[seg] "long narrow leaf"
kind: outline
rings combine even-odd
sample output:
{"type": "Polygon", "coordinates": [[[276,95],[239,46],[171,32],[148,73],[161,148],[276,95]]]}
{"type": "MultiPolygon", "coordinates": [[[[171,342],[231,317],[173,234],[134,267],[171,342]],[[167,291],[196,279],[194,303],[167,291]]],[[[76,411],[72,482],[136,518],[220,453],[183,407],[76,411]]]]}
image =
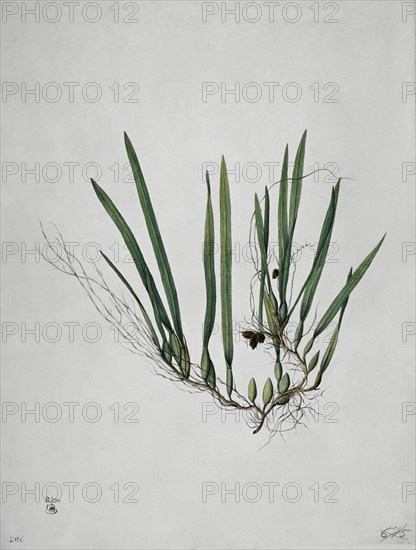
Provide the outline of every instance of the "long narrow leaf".
{"type": "Polygon", "coordinates": [[[212,361],[210,363],[208,376],[207,377],[207,382],[210,387],[214,389],[215,389],[216,385],[216,374],[212,361]]]}
{"type": "MultiPolygon", "coordinates": [[[[264,205],[264,239],[265,253],[266,267],[268,264],[268,260],[267,262],[268,254],[269,241],[270,229],[270,201],[269,192],[267,186],[265,186],[264,205]]],[[[269,291],[271,291],[270,278],[269,274],[267,269],[268,283],[269,287],[269,291]]]]}
{"type": "Polygon", "coordinates": [[[316,291],[318,285],[325,265],[326,259],[330,244],[335,218],[338,199],[339,194],[340,180],[332,190],[330,203],[325,217],[318,244],[316,253],[312,267],[306,283],[305,289],[301,306],[300,315],[301,320],[305,321],[308,314],[311,308],[316,291]]]}
{"type": "Polygon", "coordinates": [[[206,293],[206,306],[203,335],[203,348],[201,360],[201,376],[209,383],[208,378],[211,372],[210,382],[215,379],[215,372],[208,349],[209,340],[211,336],[215,320],[216,306],[216,284],[214,254],[214,221],[211,196],[211,189],[208,171],[206,172],[207,192],[207,198],[205,224],[203,257],[206,293]]]}
{"type": "MultiPolygon", "coordinates": [[[[341,326],[341,325],[345,311],[346,308],[349,300],[349,294],[344,301],[341,307],[340,315],[339,320],[339,326],[341,326]]],[[[347,277],[347,284],[350,279],[351,279],[353,272],[353,268],[350,268],[350,270],[347,277]]]]}
{"type": "Polygon", "coordinates": [[[288,184],[288,145],[286,145],[280,181],[279,191],[278,212],[278,230],[279,252],[279,261],[280,267],[283,262],[283,257],[288,237],[288,221],[287,206],[288,184]]]}
{"type": "Polygon", "coordinates": [[[278,231],[279,253],[279,266],[280,270],[279,279],[279,294],[281,303],[285,303],[288,277],[290,254],[286,254],[287,250],[288,236],[288,219],[287,206],[288,184],[288,144],[286,146],[282,168],[280,185],[279,190],[278,215],[278,231]]]}
{"type": "MultiPolygon", "coordinates": [[[[342,321],[348,301],[348,296],[344,301],[342,305],[337,325],[334,331],[327,349],[322,359],[320,369],[322,373],[327,369],[333,356],[336,347],[338,342],[338,338],[342,321]]],[[[351,279],[352,273],[352,267],[348,275],[347,282],[351,279]]]]}
{"type": "Polygon", "coordinates": [[[260,250],[261,266],[259,300],[259,308],[258,315],[260,326],[263,322],[263,313],[264,293],[265,281],[267,276],[268,286],[270,290],[270,277],[268,272],[267,257],[269,230],[269,197],[266,187],[265,218],[265,224],[263,221],[260,205],[257,194],[255,194],[255,220],[257,232],[257,237],[260,250]]]}
{"type": "Polygon", "coordinates": [[[302,302],[301,320],[303,315],[305,320],[308,313],[324,266],[330,243],[335,218],[339,189],[340,180],[338,180],[336,187],[332,189],[330,202],[326,214],[320,236],[316,253],[311,270],[287,316],[290,317],[296,307],[306,288],[309,286],[308,295],[302,302]],[[312,279],[317,276],[316,285],[315,287],[312,279]]]}
{"type": "Polygon", "coordinates": [[[151,320],[144,306],[140,300],[136,293],[122,273],[118,269],[114,264],[104,253],[105,252],[99,251],[107,263],[114,271],[127,288],[132,295],[136,301],[147,325],[151,334],[153,341],[158,348],[160,348],[159,342],[151,320]]]}
{"type": "Polygon", "coordinates": [[[214,257],[214,246],[215,242],[214,231],[214,222],[209,175],[207,171],[206,175],[207,189],[207,197],[204,240],[203,258],[206,290],[206,306],[203,337],[203,346],[206,350],[212,332],[215,320],[216,304],[216,283],[214,257]]]}
{"type": "Polygon", "coordinates": [[[267,319],[270,332],[274,337],[273,340],[277,353],[278,351],[278,342],[277,337],[279,333],[279,327],[273,313],[275,309],[271,301],[270,295],[266,292],[264,295],[264,302],[267,319]]]}
{"type": "Polygon", "coordinates": [[[138,159],[132,144],[126,133],[124,133],[125,143],[127,153],[132,169],[141,205],[159,269],[163,285],[166,295],[174,326],[177,334],[180,339],[182,344],[184,343],[179,305],[177,293],[172,273],[153,208],[151,201],[138,159]]]}
{"type": "MultiPolygon", "coordinates": [[[[339,334],[343,318],[348,301],[348,295],[342,305],[337,325],[331,337],[331,339],[326,350],[321,362],[320,368],[314,386],[318,387],[321,382],[323,374],[328,367],[331,361],[335,351],[338,341],[339,334]]],[[[352,267],[347,278],[347,282],[350,280],[353,272],[352,267]]],[[[308,370],[311,371],[312,367],[308,370]]],[[[319,356],[319,351],[317,355],[319,356]]]]}
{"type": "Polygon", "coordinates": [[[317,388],[321,383],[323,375],[331,360],[335,351],[338,340],[339,332],[339,326],[338,323],[331,337],[330,343],[329,343],[322,360],[321,365],[314,384],[314,387],[317,388]]]}
{"type": "Polygon", "coordinates": [[[227,390],[230,397],[231,395],[233,383],[232,373],[233,349],[232,318],[232,259],[231,255],[232,247],[231,220],[231,206],[229,184],[225,160],[223,156],[221,162],[220,187],[220,228],[221,250],[220,272],[221,284],[221,301],[222,323],[223,346],[227,369],[227,390]]]}
{"type": "Polygon", "coordinates": [[[289,218],[289,230],[290,240],[293,239],[293,236],[299,208],[301,196],[303,180],[303,173],[305,152],[305,148],[307,133],[306,129],[303,134],[296,154],[291,186],[289,218]]]}
{"type": "Polygon", "coordinates": [[[266,256],[267,258],[268,250],[269,239],[270,227],[270,201],[269,192],[267,186],[265,186],[264,205],[264,239],[266,252],[266,256]]]}
{"type": "Polygon", "coordinates": [[[171,324],[153,278],[144,258],[137,242],[132,232],[123,217],[110,198],[100,186],[92,179],[91,180],[94,190],[103,206],[119,230],[135,264],[152,304],[153,309],[156,322],[160,331],[163,335],[162,323],[171,333],[173,330],[171,324]]]}
{"type": "Polygon", "coordinates": [[[341,308],[344,302],[361,279],[371,264],[382,244],[385,238],[385,234],[380,241],[354,272],[347,282],[333,301],[319,322],[314,332],[314,338],[324,331],[331,322],[334,317],[341,308]]]}
{"type": "Polygon", "coordinates": [[[255,220],[257,233],[257,237],[260,251],[261,266],[264,267],[267,265],[265,243],[264,234],[264,225],[259,200],[256,192],[255,197],[255,220]]]}
{"type": "MultiPolygon", "coordinates": [[[[267,265],[268,247],[269,243],[270,225],[270,201],[269,192],[267,186],[265,186],[265,193],[264,198],[265,202],[264,207],[264,241],[266,261],[266,267],[267,265]]],[[[259,321],[261,326],[263,320],[263,301],[264,297],[260,297],[259,302],[259,321]]],[[[262,272],[260,291],[264,294],[265,280],[265,272],[262,272]]],[[[268,280],[269,292],[273,292],[270,285],[270,277],[268,276],[268,280]]]]}
{"type": "Polygon", "coordinates": [[[280,315],[283,321],[287,316],[287,305],[285,297],[289,274],[293,239],[298,213],[300,203],[303,180],[303,173],[305,153],[305,148],[307,132],[306,129],[303,134],[296,153],[291,186],[289,212],[289,223],[288,236],[284,251],[283,267],[282,272],[283,278],[281,282],[281,298],[280,315]]]}

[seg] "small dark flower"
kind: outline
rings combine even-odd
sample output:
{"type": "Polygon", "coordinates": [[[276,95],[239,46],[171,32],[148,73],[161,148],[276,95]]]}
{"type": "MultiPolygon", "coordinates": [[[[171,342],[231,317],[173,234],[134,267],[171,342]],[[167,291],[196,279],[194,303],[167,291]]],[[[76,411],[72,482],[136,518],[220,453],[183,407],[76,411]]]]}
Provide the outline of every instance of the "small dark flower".
{"type": "Polygon", "coordinates": [[[275,279],[277,278],[279,274],[279,270],[275,268],[274,270],[273,268],[272,274],[272,278],[275,279]]]}
{"type": "Polygon", "coordinates": [[[253,333],[249,340],[249,343],[250,347],[254,350],[257,346],[259,343],[263,343],[265,339],[265,338],[264,334],[260,333],[253,333]]]}
{"type": "Polygon", "coordinates": [[[263,343],[265,341],[265,337],[264,333],[247,330],[248,331],[242,331],[242,333],[241,333],[243,337],[249,340],[249,342],[248,342],[250,346],[253,350],[256,348],[259,343],[263,343]]]}

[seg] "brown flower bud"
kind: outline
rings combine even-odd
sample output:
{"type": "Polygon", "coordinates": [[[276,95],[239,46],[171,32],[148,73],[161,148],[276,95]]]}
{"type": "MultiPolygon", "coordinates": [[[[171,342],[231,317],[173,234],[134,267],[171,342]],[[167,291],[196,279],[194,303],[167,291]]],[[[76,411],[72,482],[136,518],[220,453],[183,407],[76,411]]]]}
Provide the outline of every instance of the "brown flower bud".
{"type": "Polygon", "coordinates": [[[253,333],[253,334],[250,338],[249,343],[250,347],[254,350],[257,346],[259,343],[263,343],[265,340],[265,335],[261,333],[253,333]]]}

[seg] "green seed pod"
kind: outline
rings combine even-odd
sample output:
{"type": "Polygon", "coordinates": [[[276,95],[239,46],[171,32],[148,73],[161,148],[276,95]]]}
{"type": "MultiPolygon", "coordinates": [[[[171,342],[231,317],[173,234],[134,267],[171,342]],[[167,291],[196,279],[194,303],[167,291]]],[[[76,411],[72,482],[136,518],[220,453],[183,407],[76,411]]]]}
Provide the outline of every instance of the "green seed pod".
{"type": "Polygon", "coordinates": [[[318,362],[319,358],[320,351],[318,351],[312,358],[309,363],[308,368],[308,373],[312,371],[316,366],[318,362]]]}
{"type": "Polygon", "coordinates": [[[264,404],[266,406],[269,404],[272,398],[273,394],[273,386],[272,382],[270,378],[268,378],[264,386],[262,395],[264,404]]]}
{"type": "Polygon", "coordinates": [[[170,364],[172,360],[172,355],[169,344],[168,345],[167,341],[164,341],[162,347],[162,352],[166,362],[170,364]]]}
{"type": "Polygon", "coordinates": [[[254,378],[251,378],[251,379],[248,386],[248,397],[250,401],[254,403],[255,400],[257,396],[257,388],[256,383],[254,378]]]}
{"type": "Polygon", "coordinates": [[[300,321],[297,327],[294,338],[294,347],[296,351],[298,347],[302,338],[303,334],[304,325],[303,321],[300,321]]]}
{"type": "Polygon", "coordinates": [[[204,349],[202,354],[201,361],[201,375],[204,380],[208,380],[207,379],[209,373],[210,365],[210,358],[209,353],[207,349],[204,349]]]}
{"type": "Polygon", "coordinates": [[[281,320],[285,320],[287,313],[287,306],[286,302],[283,302],[280,307],[279,312],[279,316],[281,320]]]}
{"type": "Polygon", "coordinates": [[[290,378],[288,374],[286,373],[285,373],[279,383],[279,392],[282,393],[286,392],[288,389],[290,385],[290,378]]]}
{"type": "Polygon", "coordinates": [[[306,345],[304,349],[304,356],[306,356],[308,354],[312,347],[314,342],[314,338],[312,337],[308,343],[306,345]]]}
{"type": "Polygon", "coordinates": [[[181,345],[179,339],[175,333],[170,333],[169,337],[169,341],[170,349],[174,357],[177,364],[180,365],[181,357],[181,345]]]}
{"type": "Polygon", "coordinates": [[[278,383],[281,380],[283,372],[283,368],[281,363],[280,361],[276,361],[274,371],[275,377],[278,383]]]}
{"type": "Polygon", "coordinates": [[[290,398],[289,396],[283,396],[276,399],[276,403],[279,405],[283,405],[289,402],[290,398]]]}
{"type": "Polygon", "coordinates": [[[211,360],[209,362],[209,371],[208,375],[207,380],[208,385],[213,389],[215,389],[216,385],[216,375],[215,371],[214,366],[211,360]]]}

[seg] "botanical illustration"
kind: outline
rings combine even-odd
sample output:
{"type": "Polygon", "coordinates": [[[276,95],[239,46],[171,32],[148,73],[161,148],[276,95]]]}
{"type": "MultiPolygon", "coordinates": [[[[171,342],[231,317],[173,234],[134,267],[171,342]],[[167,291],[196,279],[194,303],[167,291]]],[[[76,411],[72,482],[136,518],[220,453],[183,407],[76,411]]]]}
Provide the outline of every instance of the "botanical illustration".
{"type": "Polygon", "coordinates": [[[349,269],[338,295],[321,298],[330,305],[318,315],[314,305],[317,291],[327,258],[335,220],[341,184],[341,179],[332,188],[313,260],[307,276],[296,295],[292,296],[294,276],[294,237],[302,194],[306,137],[305,131],[298,146],[294,161],[293,171],[289,176],[289,150],[287,145],[284,155],[276,200],[272,200],[269,187],[265,188],[264,196],[254,195],[254,210],[250,235],[258,254],[253,259],[255,285],[250,288],[250,317],[242,333],[248,352],[263,350],[273,354],[269,377],[261,380],[254,370],[247,387],[240,387],[238,366],[234,364],[232,237],[232,203],[225,159],[222,157],[219,184],[219,212],[214,214],[212,195],[214,185],[206,173],[206,203],[205,224],[201,231],[204,240],[203,269],[205,284],[205,314],[201,348],[193,351],[189,348],[172,270],[159,228],[157,219],[139,161],[129,137],[125,134],[125,146],[133,173],[142,214],[146,223],[162,285],[156,285],[153,269],[144,257],[140,243],[112,199],[96,181],[91,180],[96,196],[122,236],[141,280],[129,280],[105,253],[101,252],[109,270],[116,274],[125,291],[118,293],[111,288],[101,270],[96,266],[92,275],[66,246],[60,231],[52,241],[41,228],[53,256],[45,253],[45,259],[61,271],[77,278],[103,317],[117,329],[130,349],[150,359],[155,372],[194,391],[207,392],[221,407],[241,410],[255,434],[265,427],[271,435],[292,429],[300,424],[322,390],[323,381],[336,349],[340,330],[350,295],[370,266],[382,244],[384,236],[358,267],[349,269]],[[223,364],[213,364],[210,343],[215,321],[222,326],[223,364]],[[270,241],[271,235],[278,240],[278,253],[271,266],[270,241]],[[216,261],[214,232],[219,227],[220,238],[219,266],[216,261]],[[333,330],[329,341],[322,343],[317,337],[332,326],[333,330]],[[288,331],[289,322],[296,322],[296,332],[288,331]],[[135,327],[133,336],[127,325],[135,327]]]}

